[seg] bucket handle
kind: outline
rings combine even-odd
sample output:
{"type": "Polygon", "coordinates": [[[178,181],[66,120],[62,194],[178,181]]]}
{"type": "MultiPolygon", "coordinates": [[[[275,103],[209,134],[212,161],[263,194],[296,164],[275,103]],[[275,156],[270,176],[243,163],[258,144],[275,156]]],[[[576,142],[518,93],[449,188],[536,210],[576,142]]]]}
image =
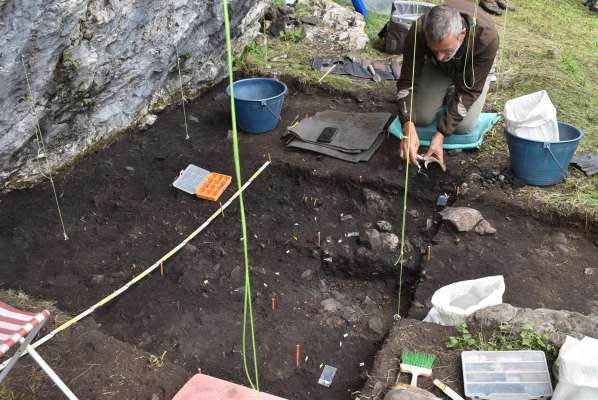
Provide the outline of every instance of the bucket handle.
{"type": "Polygon", "coordinates": [[[568,171],[564,168],[561,165],[552,151],[550,147],[550,143],[548,142],[544,142],[543,144],[543,148],[547,150],[548,150],[554,161],[557,165],[563,174],[563,176],[566,176],[568,171]]]}
{"type": "Polygon", "coordinates": [[[268,111],[279,121],[281,121],[281,117],[276,115],[270,108],[268,105],[266,100],[262,100],[261,102],[261,106],[267,108],[268,111]]]}

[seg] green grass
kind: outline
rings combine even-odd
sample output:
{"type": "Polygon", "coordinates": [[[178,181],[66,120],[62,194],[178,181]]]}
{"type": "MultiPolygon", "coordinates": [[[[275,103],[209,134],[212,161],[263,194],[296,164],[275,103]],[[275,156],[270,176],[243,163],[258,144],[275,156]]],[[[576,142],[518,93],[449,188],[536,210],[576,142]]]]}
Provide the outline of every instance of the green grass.
{"type": "MultiPolygon", "coordinates": [[[[302,82],[317,82],[321,75],[320,73],[312,68],[314,53],[311,46],[301,42],[287,41],[279,39],[274,39],[269,37],[266,44],[261,41],[256,41],[247,46],[241,57],[235,63],[235,67],[240,71],[249,74],[259,74],[268,75],[272,74],[292,76],[302,82]]],[[[355,87],[355,82],[345,77],[331,74],[326,77],[326,85],[339,90],[349,90],[355,87]]],[[[367,88],[365,84],[357,87],[367,88]]]]}
{"type": "Polygon", "coordinates": [[[459,336],[449,336],[446,343],[447,348],[459,350],[498,351],[533,350],[543,351],[546,355],[547,360],[550,366],[555,361],[558,354],[558,349],[552,344],[548,335],[543,333],[538,333],[534,331],[533,326],[529,325],[524,326],[518,333],[512,326],[507,323],[502,323],[490,332],[484,332],[481,328],[475,332],[471,332],[466,322],[464,322],[456,326],[459,336]]]}
{"type": "Polygon", "coordinates": [[[301,40],[303,33],[301,29],[296,29],[292,30],[288,30],[280,33],[280,40],[288,42],[297,43],[301,40]]]}
{"type": "Polygon", "coordinates": [[[378,56],[382,58],[386,58],[389,56],[382,52],[384,48],[384,44],[383,40],[378,37],[378,34],[389,20],[389,16],[369,12],[367,17],[365,18],[366,24],[365,31],[369,38],[369,42],[364,52],[373,56],[378,56]]]}

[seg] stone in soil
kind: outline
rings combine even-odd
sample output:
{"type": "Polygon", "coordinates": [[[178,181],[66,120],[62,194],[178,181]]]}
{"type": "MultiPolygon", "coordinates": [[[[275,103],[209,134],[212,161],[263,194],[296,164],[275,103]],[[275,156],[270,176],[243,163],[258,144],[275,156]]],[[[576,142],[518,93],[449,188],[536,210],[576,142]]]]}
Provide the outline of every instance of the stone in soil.
{"type": "Polygon", "coordinates": [[[359,321],[360,314],[355,307],[349,306],[344,306],[341,311],[341,315],[343,319],[350,323],[355,323],[359,321]]]}
{"type": "Polygon", "coordinates": [[[481,235],[491,235],[496,233],[497,231],[487,220],[483,219],[474,227],[475,232],[481,235]]]}
{"type": "Polygon", "coordinates": [[[375,229],[367,229],[361,233],[360,231],[359,242],[367,248],[374,251],[382,249],[382,239],[379,231],[375,229]]]}
{"type": "Polygon", "coordinates": [[[368,320],[368,327],[372,332],[378,334],[378,335],[382,335],[384,334],[386,330],[384,322],[382,318],[378,315],[372,315],[368,320]]]}
{"type": "Polygon", "coordinates": [[[449,221],[458,231],[463,232],[468,232],[472,230],[483,218],[482,214],[477,210],[467,207],[449,207],[440,212],[440,213],[444,221],[449,221]]]}
{"type": "MultiPolygon", "coordinates": [[[[359,244],[333,243],[322,245],[322,268],[326,273],[365,279],[378,279],[386,277],[397,277],[398,271],[395,265],[398,257],[396,251],[400,242],[396,235],[388,233],[380,234],[375,228],[364,231],[360,236],[369,248],[359,244]]],[[[411,244],[406,240],[405,246],[406,250],[406,260],[405,267],[409,270],[415,270],[419,257],[411,244]]]]}
{"type": "Polygon", "coordinates": [[[419,212],[415,209],[412,209],[407,212],[411,217],[416,218],[419,216],[419,212]]]}
{"type": "Polygon", "coordinates": [[[383,215],[390,207],[390,203],[379,193],[370,189],[364,188],[362,192],[363,198],[366,203],[366,207],[369,212],[375,215],[383,215]]]}
{"type": "Polygon", "coordinates": [[[313,276],[313,271],[309,269],[307,269],[301,274],[301,278],[305,280],[311,280],[313,276]]]}
{"type": "Polygon", "coordinates": [[[341,303],[337,300],[333,298],[330,298],[323,300],[319,303],[324,311],[330,313],[334,313],[336,312],[343,307],[342,303],[341,303]]]}
{"type": "Polygon", "coordinates": [[[381,220],[376,223],[376,225],[377,227],[380,232],[391,232],[393,228],[392,224],[390,222],[383,220],[381,220]]]}
{"type": "Polygon", "coordinates": [[[391,252],[395,252],[397,249],[399,245],[400,241],[398,237],[398,236],[393,233],[385,233],[387,232],[380,234],[380,236],[382,243],[382,250],[384,251],[391,252]]]}

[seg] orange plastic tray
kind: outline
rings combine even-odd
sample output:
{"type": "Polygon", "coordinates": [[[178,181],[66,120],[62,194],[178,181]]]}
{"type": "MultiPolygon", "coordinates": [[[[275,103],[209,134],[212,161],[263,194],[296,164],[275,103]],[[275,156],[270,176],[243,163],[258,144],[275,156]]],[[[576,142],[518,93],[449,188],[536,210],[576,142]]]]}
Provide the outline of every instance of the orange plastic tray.
{"type": "Polygon", "coordinates": [[[222,194],[230,184],[232,179],[231,176],[221,174],[213,172],[212,171],[197,189],[195,193],[197,197],[208,200],[213,201],[217,201],[222,194]]]}

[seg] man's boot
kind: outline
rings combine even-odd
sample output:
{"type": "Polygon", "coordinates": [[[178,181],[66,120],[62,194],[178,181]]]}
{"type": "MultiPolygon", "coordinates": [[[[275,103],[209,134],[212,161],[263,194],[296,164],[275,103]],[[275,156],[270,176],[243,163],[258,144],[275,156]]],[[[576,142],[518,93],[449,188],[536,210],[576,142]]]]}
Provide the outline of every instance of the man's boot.
{"type": "Polygon", "coordinates": [[[497,15],[498,16],[502,15],[502,11],[497,4],[497,0],[481,0],[480,2],[480,6],[486,11],[491,14],[497,15]]]}

